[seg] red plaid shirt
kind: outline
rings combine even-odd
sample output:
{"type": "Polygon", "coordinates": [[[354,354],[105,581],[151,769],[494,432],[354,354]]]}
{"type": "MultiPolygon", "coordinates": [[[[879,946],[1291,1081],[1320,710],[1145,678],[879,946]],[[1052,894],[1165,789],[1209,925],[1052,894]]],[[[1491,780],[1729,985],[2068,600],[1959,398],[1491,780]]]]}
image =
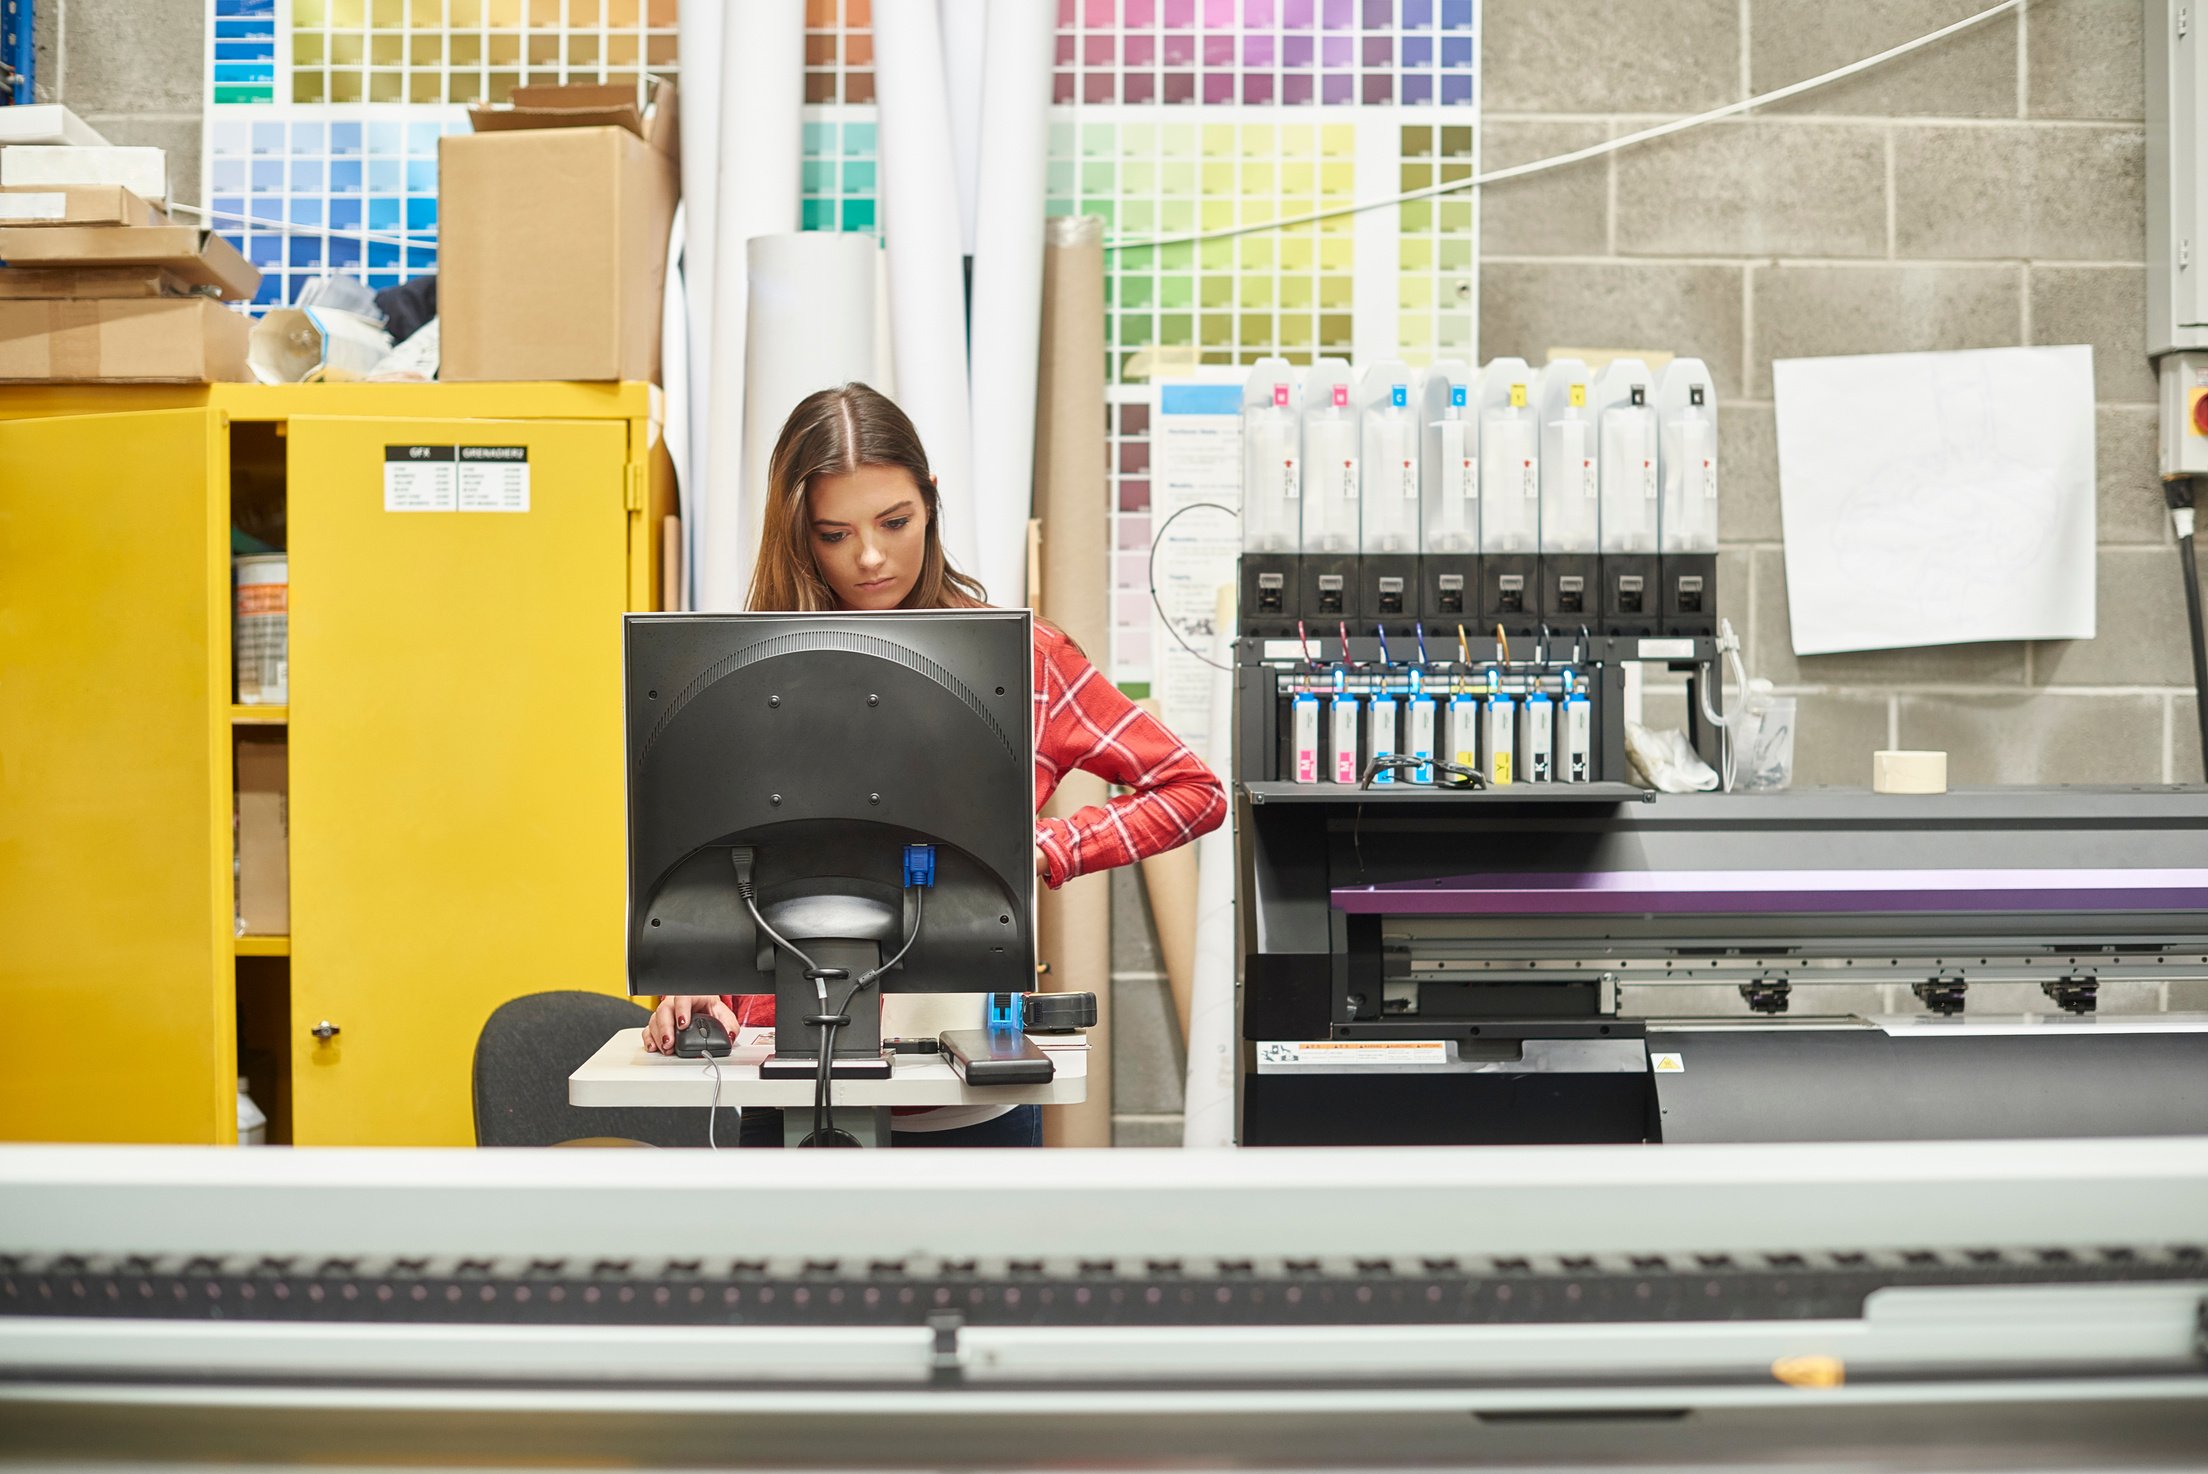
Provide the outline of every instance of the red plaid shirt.
{"type": "MultiPolygon", "coordinates": [[[[1220,825],[1228,810],[1222,783],[1186,744],[1104,677],[1064,633],[1037,621],[1034,636],[1035,791],[1038,808],[1047,804],[1066,771],[1085,770],[1129,790],[1103,804],[1084,807],[1069,817],[1038,817],[1034,840],[1046,857],[1045,883],[1054,890],[1078,876],[1127,864],[1190,842],[1220,825]]],[[[775,1005],[771,995],[747,995],[730,999],[743,1025],[772,1025],[775,1005]]]]}

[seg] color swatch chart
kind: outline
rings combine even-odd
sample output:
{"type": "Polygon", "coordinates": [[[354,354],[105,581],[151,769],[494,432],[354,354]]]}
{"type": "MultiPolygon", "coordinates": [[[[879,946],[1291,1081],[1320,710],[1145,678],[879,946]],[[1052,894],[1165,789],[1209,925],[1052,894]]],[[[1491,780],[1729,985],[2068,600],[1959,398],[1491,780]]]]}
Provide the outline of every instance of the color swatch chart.
{"type": "Polygon", "coordinates": [[[1470,107],[1476,104],[1477,20],[1475,0],[1060,0],[1054,97],[1060,104],[1431,105],[1470,107]]]}
{"type": "Polygon", "coordinates": [[[281,305],[294,299],[300,285],[333,270],[354,274],[378,290],[436,268],[437,151],[440,135],[468,129],[464,108],[386,107],[354,108],[230,107],[211,109],[204,140],[208,202],[215,224],[264,274],[255,306],[281,305]]]}
{"type": "Polygon", "coordinates": [[[285,99],[298,104],[402,103],[435,105],[506,101],[515,86],[583,80],[616,83],[672,73],[677,65],[676,0],[287,0],[285,99]]]}

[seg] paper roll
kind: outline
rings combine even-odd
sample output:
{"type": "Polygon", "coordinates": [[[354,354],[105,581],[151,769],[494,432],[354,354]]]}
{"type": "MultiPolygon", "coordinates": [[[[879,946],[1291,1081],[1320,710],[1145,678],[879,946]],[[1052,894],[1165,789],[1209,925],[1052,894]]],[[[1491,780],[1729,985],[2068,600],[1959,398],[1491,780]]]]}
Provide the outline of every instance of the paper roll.
{"type": "MultiPolygon", "coordinates": [[[[1197,847],[1185,845],[1141,861],[1145,893],[1158,940],[1160,956],[1173,999],[1181,1039],[1185,1044],[1190,1029],[1198,878],[1197,847]]],[[[1154,697],[1138,703],[1155,718],[1161,715],[1160,703],[1154,697]]]]}
{"type": "MultiPolygon", "coordinates": [[[[1044,266],[1043,357],[1037,407],[1037,484],[1041,530],[1042,616],[1072,637],[1100,667],[1109,659],[1108,505],[1103,424],[1102,270],[1100,221],[1051,221],[1044,266]]],[[[1041,926],[1057,989],[1098,992],[1102,1038],[1092,1038],[1088,1103],[1055,1113],[1060,1119],[1045,1124],[1052,1145],[1110,1145],[1111,1134],[1109,1022],[1110,919],[1108,882],[1102,876],[1079,879],[1046,898],[1041,926]]],[[[1103,783],[1087,774],[1071,774],[1045,812],[1064,815],[1107,799],[1103,783]]]]}
{"type": "MultiPolygon", "coordinates": [[[[661,434],[675,488],[677,512],[684,511],[695,490],[692,470],[691,357],[685,258],[687,243],[688,205],[678,202],[670,229],[662,312],[661,383],[661,434]]],[[[664,586],[659,607],[663,610],[684,610],[689,604],[687,524],[680,518],[669,518],[685,538],[670,551],[677,554],[665,565],[677,571],[681,582],[664,586]]]]}
{"type": "MultiPolygon", "coordinates": [[[[987,41],[992,28],[1003,23],[1003,16],[1018,5],[1008,6],[1000,0],[939,0],[944,66],[953,166],[958,196],[962,255],[971,258],[976,254],[976,208],[982,156],[984,75],[987,41]]],[[[1041,65],[1047,75],[1053,64],[1047,53],[1041,65]]],[[[1049,19],[1049,7],[1036,7],[1049,19]]]]}
{"type": "Polygon", "coordinates": [[[1042,523],[1043,615],[1078,642],[1101,668],[1108,659],[1110,627],[1109,510],[1104,422],[1102,222],[1094,217],[1059,217],[1046,224],[1035,462],[1036,506],[1042,523]]]}
{"type": "MultiPolygon", "coordinates": [[[[761,236],[748,241],[746,281],[749,299],[742,442],[758,456],[751,469],[747,504],[763,509],[767,488],[766,458],[794,406],[813,392],[865,377],[873,363],[874,293],[877,247],[873,237],[857,233],[806,232],[761,236]]],[[[756,543],[758,520],[753,514],[749,536],[756,543]]]]}
{"type": "MultiPolygon", "coordinates": [[[[681,256],[670,254],[670,278],[677,261],[681,264],[689,393],[698,406],[708,405],[712,314],[711,298],[719,159],[720,63],[723,52],[723,6],[693,3],[678,9],[678,55],[688,64],[680,80],[679,130],[681,146],[682,219],[685,243],[681,256]]],[[[711,414],[686,415],[687,444],[678,453],[680,494],[687,504],[694,495],[709,463],[711,414]]],[[[695,533],[701,519],[691,514],[684,519],[684,608],[694,603],[695,533]]],[[[677,351],[676,341],[663,330],[662,377],[671,377],[667,357],[677,351]]]]}
{"type": "MultiPolygon", "coordinates": [[[[1216,1148],[1236,1145],[1235,1074],[1237,1048],[1235,891],[1237,862],[1233,764],[1233,677],[1231,668],[1212,672],[1210,731],[1205,758],[1231,795],[1227,821],[1198,841],[1193,995],[1188,1033],[1188,1068],[1184,1096],[1184,1148],[1216,1148]]],[[[1220,588],[1216,604],[1211,658],[1221,667],[1231,667],[1237,595],[1232,585],[1220,588]]]]}
{"type": "MultiPolygon", "coordinates": [[[[980,191],[973,268],[977,285],[971,312],[971,365],[975,503],[980,575],[998,604],[1025,604],[1024,530],[1034,504],[1033,452],[1042,285],[1046,166],[1055,25],[1051,6],[992,0],[980,118],[980,191]]],[[[1091,416],[1102,410],[1101,379],[1091,416]]]]}
{"type": "Polygon", "coordinates": [[[748,467],[764,464],[772,440],[753,457],[742,432],[748,409],[746,323],[751,304],[745,276],[747,243],[756,236],[796,232],[800,218],[804,20],[804,0],[748,0],[724,15],[718,138],[710,318],[706,327],[710,349],[706,394],[696,416],[713,424],[697,510],[703,515],[694,533],[699,609],[722,611],[742,609],[759,530],[757,505],[764,488],[749,485],[748,467]]]}
{"type": "Polygon", "coordinates": [[[874,7],[875,75],[879,114],[879,195],[887,253],[898,401],[917,429],[940,487],[944,549],[955,567],[973,574],[979,569],[966,345],[963,266],[941,40],[935,4],[912,0],[874,7]]]}
{"type": "MultiPolygon", "coordinates": [[[[1098,1021],[1090,1031],[1085,1101],[1045,1111],[1045,1145],[1057,1147],[1108,1147],[1112,1145],[1112,1034],[1109,872],[1080,876],[1056,891],[1041,890],[1038,903],[1038,945],[1040,958],[1051,966],[1047,984],[1050,991],[1094,992],[1098,1000],[1098,1021]]],[[[1077,771],[1066,774],[1043,813],[1067,818],[1083,807],[1104,805],[1110,796],[1102,778],[1077,771]]]]}

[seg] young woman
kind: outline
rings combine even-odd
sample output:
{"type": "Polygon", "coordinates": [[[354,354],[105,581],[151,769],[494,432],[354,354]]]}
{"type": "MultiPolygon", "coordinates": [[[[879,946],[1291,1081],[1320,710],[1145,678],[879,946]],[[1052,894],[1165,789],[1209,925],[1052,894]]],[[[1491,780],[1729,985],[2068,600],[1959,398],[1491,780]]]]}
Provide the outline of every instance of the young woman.
{"type": "MultiPolygon", "coordinates": [[[[753,611],[850,611],[986,607],[985,590],[944,556],[938,488],[913,425],[894,403],[862,383],[814,393],[792,411],[770,459],[768,504],[748,602],[753,611]]],[[[1037,619],[1034,638],[1035,789],[1038,806],[1046,803],[1066,771],[1083,769],[1131,791],[1107,804],[1036,822],[1035,872],[1054,890],[1072,878],[1172,849],[1214,829],[1227,812],[1221,783],[1183,743],[1103,677],[1068,636],[1037,619]]],[[[1038,1145],[1039,1107],[977,1106],[901,1113],[894,1124],[900,1145],[1038,1145]]],[[[772,1022],[772,996],[663,998],[645,1029],[646,1049],[671,1052],[676,1031],[699,1009],[707,1010],[729,1031],[772,1022]]],[[[775,1112],[744,1113],[745,1144],[780,1142],[775,1112]]]]}

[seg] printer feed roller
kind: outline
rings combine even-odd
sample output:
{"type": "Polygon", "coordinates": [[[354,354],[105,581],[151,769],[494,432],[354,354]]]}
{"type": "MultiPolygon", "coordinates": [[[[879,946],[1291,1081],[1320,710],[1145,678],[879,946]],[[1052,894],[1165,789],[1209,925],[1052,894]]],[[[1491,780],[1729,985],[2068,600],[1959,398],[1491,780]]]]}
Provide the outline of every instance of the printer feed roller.
{"type": "Polygon", "coordinates": [[[1855,1319],[1879,1290],[2067,1286],[2208,1281],[2208,1240],[2201,1244],[1797,1253],[1391,1259],[914,1261],[630,1259],[0,1256],[0,1318],[449,1325],[922,1327],[946,1313],[973,1327],[1508,1325],[1855,1319]]]}

